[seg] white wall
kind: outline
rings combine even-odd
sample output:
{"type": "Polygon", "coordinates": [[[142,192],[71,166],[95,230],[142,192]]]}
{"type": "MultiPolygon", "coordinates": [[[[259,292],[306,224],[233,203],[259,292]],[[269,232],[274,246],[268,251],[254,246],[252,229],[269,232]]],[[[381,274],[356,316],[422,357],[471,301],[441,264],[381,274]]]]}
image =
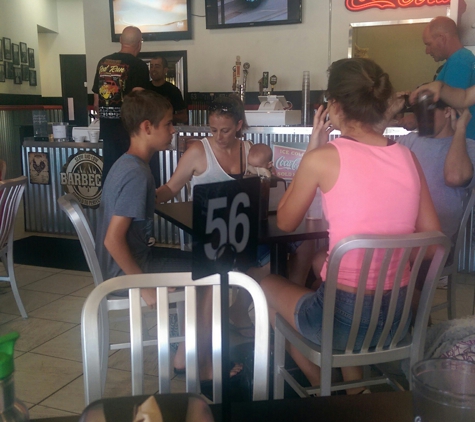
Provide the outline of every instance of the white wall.
{"type": "MultiPolygon", "coordinates": [[[[279,79],[275,90],[300,90],[302,86],[302,72],[308,69],[311,73],[311,89],[322,89],[326,84],[328,24],[328,0],[303,0],[303,23],[299,24],[262,27],[207,30],[204,17],[192,17],[193,39],[178,41],[144,42],[142,51],[156,51],[187,50],[188,60],[188,91],[214,92],[230,91],[232,83],[232,69],[237,55],[241,55],[241,63],[249,62],[248,91],[258,91],[257,81],[261,78],[263,71],[269,71],[271,75],[275,74],[279,79]]],[[[119,50],[120,44],[111,42],[109,19],[109,8],[107,0],[84,0],[84,12],[88,77],[88,91],[91,91],[95,68],[99,59],[103,56],[119,50]]],[[[205,0],[192,0],[192,14],[205,16],[205,0]]]]}
{"type": "Polygon", "coordinates": [[[44,32],[38,34],[40,63],[43,69],[43,63],[48,71],[43,70],[41,74],[41,84],[43,97],[61,97],[62,93],[61,86],[60,65],[59,54],[85,54],[84,22],[83,7],[83,0],[58,0],[57,3],[58,28],[56,33],[44,32]]]}
{"type": "MultiPolygon", "coordinates": [[[[400,20],[432,18],[436,16],[447,16],[447,6],[427,6],[380,10],[376,8],[372,8],[357,12],[353,12],[348,10],[345,5],[345,0],[331,0],[333,4],[332,11],[331,46],[331,60],[334,61],[343,58],[348,57],[349,35],[350,23],[367,22],[400,21],[400,20]]],[[[420,48],[424,48],[422,42],[420,48]]]]}
{"type": "Polygon", "coordinates": [[[32,88],[27,81],[20,85],[15,85],[11,79],[0,84],[0,93],[51,96],[61,96],[61,88],[59,64],[59,54],[85,54],[84,29],[82,0],[0,0],[0,37],[10,38],[13,43],[26,42],[29,48],[35,49],[35,60],[37,75],[37,86],[32,88]]]}
{"type": "MultiPolygon", "coordinates": [[[[258,91],[258,82],[264,70],[278,76],[277,90],[301,90],[302,71],[309,70],[311,75],[311,89],[324,89],[326,85],[326,70],[330,62],[348,56],[349,35],[350,23],[429,18],[447,14],[447,6],[441,6],[386,10],[373,9],[357,12],[351,12],[346,9],[344,0],[303,0],[303,24],[247,28],[207,30],[204,17],[193,17],[193,39],[180,41],[145,42],[141,51],[188,50],[188,91],[218,92],[231,90],[232,78],[232,69],[236,55],[241,55],[241,62],[249,62],[248,91],[258,91]],[[330,1],[332,5],[331,34],[331,58],[328,53],[329,45],[329,9],[330,1]]],[[[119,50],[119,44],[110,42],[110,34],[108,1],[84,0],[84,7],[88,77],[90,91],[97,62],[103,56],[119,50]]],[[[192,0],[192,14],[205,16],[204,0],[192,0]]],[[[424,47],[421,41],[421,52],[424,47]]]]}
{"type": "Polygon", "coordinates": [[[15,85],[12,80],[7,80],[0,84],[0,93],[21,94],[26,94],[37,95],[41,94],[41,85],[39,82],[40,71],[39,66],[37,25],[53,30],[57,30],[58,25],[56,11],[56,0],[0,0],[0,37],[5,37],[10,38],[12,43],[18,44],[21,42],[25,42],[29,48],[35,49],[35,56],[38,85],[32,88],[27,82],[20,85],[15,85]]]}

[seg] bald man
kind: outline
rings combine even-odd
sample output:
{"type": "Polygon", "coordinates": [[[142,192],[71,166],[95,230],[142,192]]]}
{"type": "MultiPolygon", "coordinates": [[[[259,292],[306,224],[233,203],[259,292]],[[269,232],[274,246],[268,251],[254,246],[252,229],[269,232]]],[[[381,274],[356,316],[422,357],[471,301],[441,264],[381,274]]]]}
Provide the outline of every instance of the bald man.
{"type": "MultiPolygon", "coordinates": [[[[461,88],[465,89],[475,84],[475,55],[469,50],[464,48],[460,40],[455,22],[451,18],[439,16],[433,19],[424,30],[423,35],[423,41],[426,47],[426,53],[432,56],[436,62],[447,60],[435,79],[457,88],[461,88]]],[[[467,138],[475,139],[475,119],[472,118],[467,127],[467,138]]],[[[470,108],[470,113],[475,117],[475,105],[470,108]]]]}
{"type": "Polygon", "coordinates": [[[100,137],[103,141],[103,168],[102,179],[103,183],[114,162],[124,153],[128,150],[130,141],[129,136],[122,125],[120,114],[123,98],[136,87],[146,88],[149,80],[149,74],[147,64],[137,57],[142,45],[142,34],[139,28],[129,26],[124,29],[120,38],[121,48],[119,52],[103,57],[98,63],[93,87],[94,97],[94,107],[100,118],[100,137]]]}

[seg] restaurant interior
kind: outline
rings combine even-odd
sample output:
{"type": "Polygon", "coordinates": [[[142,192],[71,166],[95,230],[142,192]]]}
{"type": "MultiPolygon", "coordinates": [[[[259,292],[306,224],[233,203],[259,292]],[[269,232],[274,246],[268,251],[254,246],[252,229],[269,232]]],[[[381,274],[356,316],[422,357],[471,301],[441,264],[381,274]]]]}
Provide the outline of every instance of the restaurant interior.
{"type": "MultiPolygon", "coordinates": [[[[403,7],[381,8],[367,5],[383,1],[353,2],[346,0],[300,0],[301,22],[297,23],[209,28],[207,0],[187,0],[191,6],[190,35],[184,39],[144,39],[140,56],[146,61],[159,52],[168,57],[173,68],[169,75],[180,88],[188,105],[189,125],[177,129],[179,136],[203,136],[208,133],[205,110],[211,98],[233,92],[233,67],[238,56],[249,65],[245,90],[245,110],[257,110],[259,106],[260,84],[264,72],[278,77],[269,94],[279,95],[292,103],[293,110],[303,110],[302,80],[304,71],[310,72],[309,87],[311,111],[320,103],[327,83],[327,67],[337,59],[359,56],[373,58],[389,75],[396,90],[410,90],[432,79],[439,65],[426,54],[421,34],[428,22],[437,15],[454,17],[465,31],[466,47],[475,53],[474,31],[469,16],[461,13],[461,4],[466,2],[467,10],[475,8],[475,0],[424,1],[416,7],[405,2],[403,7]]],[[[62,417],[81,414],[85,405],[81,342],[81,311],[85,300],[95,287],[93,277],[86,264],[74,229],[56,203],[56,198],[68,192],[59,181],[50,181],[46,186],[28,185],[15,220],[15,275],[28,319],[23,319],[7,283],[0,282],[0,336],[16,330],[21,334],[15,348],[15,394],[28,407],[31,419],[62,417]]],[[[98,59],[119,49],[119,44],[111,38],[110,5],[109,0],[0,0],[0,38],[9,38],[13,44],[24,44],[32,58],[24,71],[29,75],[17,84],[14,79],[0,79],[0,158],[7,162],[6,180],[29,174],[28,154],[49,153],[50,171],[61,172],[68,156],[80,152],[81,146],[63,144],[60,149],[36,147],[32,132],[34,111],[42,112],[49,123],[68,122],[69,127],[88,127],[94,121],[92,85],[98,59]],[[68,86],[65,80],[75,80],[74,89],[68,86]]],[[[189,239],[170,222],[156,226],[157,247],[170,251],[163,272],[189,267],[190,253],[186,243],[189,239]]],[[[110,351],[105,397],[130,396],[130,352],[126,350],[110,351]]],[[[472,314],[475,289],[475,269],[470,266],[457,277],[456,305],[458,319],[472,314]]],[[[249,129],[250,138],[301,144],[307,142],[312,128],[298,127],[249,129]]],[[[156,393],[157,356],[156,351],[145,357],[145,393],[156,393]]],[[[111,341],[127,341],[130,330],[125,320],[111,324],[111,341]]],[[[172,374],[171,393],[186,392],[186,383],[184,374],[172,374]]],[[[161,153],[161,163],[176,163],[179,152],[177,142],[172,150],[161,153]]],[[[230,332],[232,346],[245,347],[250,339],[230,332]]],[[[440,310],[431,314],[432,325],[447,321],[447,310],[440,310]]],[[[447,300],[447,290],[442,287],[435,291],[434,305],[447,300]]],[[[94,222],[94,210],[88,209],[86,214],[94,222]]],[[[374,391],[390,391],[390,387],[376,387],[374,391]]],[[[173,167],[160,176],[168,178],[173,167]]],[[[388,134],[398,136],[400,127],[388,134]]],[[[101,145],[90,147],[100,153],[101,145]]],[[[1,268],[0,277],[8,274],[1,268]]]]}

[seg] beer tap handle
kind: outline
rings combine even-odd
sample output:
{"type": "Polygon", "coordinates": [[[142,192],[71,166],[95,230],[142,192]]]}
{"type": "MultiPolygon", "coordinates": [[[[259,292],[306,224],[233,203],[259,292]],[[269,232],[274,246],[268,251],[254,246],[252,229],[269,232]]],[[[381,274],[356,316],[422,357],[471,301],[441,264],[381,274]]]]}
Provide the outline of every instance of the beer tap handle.
{"type": "Polygon", "coordinates": [[[233,76],[232,91],[235,92],[236,92],[237,85],[236,72],[236,66],[233,66],[232,71],[233,69],[233,76]]]}

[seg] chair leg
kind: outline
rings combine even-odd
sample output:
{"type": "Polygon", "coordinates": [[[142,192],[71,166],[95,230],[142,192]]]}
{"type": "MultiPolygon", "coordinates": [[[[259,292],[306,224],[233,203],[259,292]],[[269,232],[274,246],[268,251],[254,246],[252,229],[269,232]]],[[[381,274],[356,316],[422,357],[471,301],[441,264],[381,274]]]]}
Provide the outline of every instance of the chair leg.
{"type": "Polygon", "coordinates": [[[110,339],[109,316],[106,303],[102,303],[100,310],[100,329],[99,333],[100,337],[100,355],[101,359],[100,363],[101,377],[101,396],[104,394],[108,368],[108,359],[110,339]]]}
{"type": "Polygon", "coordinates": [[[283,368],[285,365],[285,338],[283,334],[276,327],[274,334],[274,386],[273,399],[284,399],[284,378],[280,372],[280,368],[283,368]]]}
{"type": "Polygon", "coordinates": [[[457,314],[456,311],[456,289],[457,285],[456,278],[456,273],[448,275],[447,294],[447,302],[448,300],[447,309],[448,319],[450,320],[455,319],[457,314]]]}
{"type": "MultiPolygon", "coordinates": [[[[14,267],[13,256],[13,242],[9,242],[7,256],[7,264],[5,267],[7,271],[13,294],[17,305],[21,314],[22,318],[27,319],[28,315],[26,311],[22,302],[18,288],[16,282],[14,267]]],[[[2,261],[5,265],[4,257],[2,257],[2,261]]]]}

